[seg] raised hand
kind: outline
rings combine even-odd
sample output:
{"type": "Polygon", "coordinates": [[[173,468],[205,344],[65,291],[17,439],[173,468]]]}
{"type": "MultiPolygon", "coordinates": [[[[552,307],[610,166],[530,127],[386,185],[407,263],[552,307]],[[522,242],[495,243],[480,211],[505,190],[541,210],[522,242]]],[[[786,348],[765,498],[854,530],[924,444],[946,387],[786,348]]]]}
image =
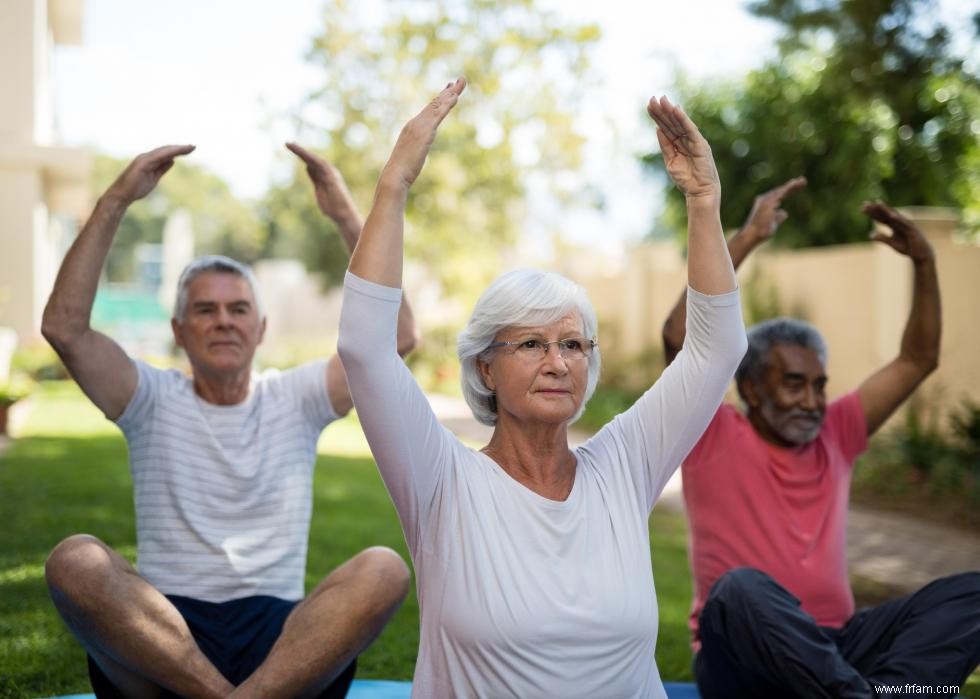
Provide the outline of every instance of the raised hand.
{"type": "Polygon", "coordinates": [[[908,219],[883,202],[879,201],[863,203],[861,209],[871,219],[887,226],[891,229],[891,234],[876,229],[870,234],[871,239],[885,244],[914,261],[925,261],[933,258],[932,247],[919,229],[908,219]]]}
{"type": "Polygon", "coordinates": [[[788,213],[780,207],[784,198],[806,186],[807,182],[805,177],[800,176],[792,179],[755,197],[752,209],[741,230],[742,235],[750,235],[757,244],[771,238],[781,223],[787,219],[788,213]]]}
{"type": "Polygon", "coordinates": [[[403,258],[404,217],[408,191],[420,173],[441,122],[455,105],[466,84],[465,79],[460,78],[446,86],[427,106],[403,127],[390,156],[380,175],[373,204],[351,258],[349,270],[356,277],[390,287],[401,287],[403,258]]]}
{"type": "Polygon", "coordinates": [[[669,176],[689,200],[711,198],[720,202],[721,186],[710,147],[696,126],[679,106],[671,104],[665,96],[658,99],[652,96],[647,107],[648,114],[657,124],[657,136],[669,176]]]}
{"type": "Polygon", "coordinates": [[[332,163],[297,144],[292,142],[286,143],[286,147],[303,161],[310,179],[314,187],[315,195],[318,206],[323,213],[335,221],[339,221],[352,214],[357,215],[355,205],[341,173],[332,163]]]}
{"type": "Polygon", "coordinates": [[[381,176],[381,181],[391,185],[404,187],[406,191],[414,182],[420,173],[441,122],[458,101],[459,96],[465,88],[466,82],[464,78],[460,78],[449,84],[418,114],[405,125],[402,130],[381,176]]]}
{"type": "Polygon", "coordinates": [[[160,147],[137,156],[117,178],[109,188],[106,193],[119,199],[122,204],[127,206],[135,201],[144,197],[153,190],[161,178],[173,165],[177,157],[188,154],[196,148],[192,145],[170,145],[160,147]]]}

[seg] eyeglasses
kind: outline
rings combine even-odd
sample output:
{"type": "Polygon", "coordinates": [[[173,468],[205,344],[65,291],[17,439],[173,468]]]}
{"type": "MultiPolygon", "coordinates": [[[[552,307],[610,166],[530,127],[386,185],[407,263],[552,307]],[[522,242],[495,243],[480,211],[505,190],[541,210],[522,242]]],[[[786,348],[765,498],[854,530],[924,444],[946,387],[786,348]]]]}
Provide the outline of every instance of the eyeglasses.
{"type": "Polygon", "coordinates": [[[536,339],[529,339],[517,341],[505,341],[495,342],[489,345],[488,349],[507,347],[510,353],[528,362],[542,361],[547,355],[550,345],[557,345],[560,356],[566,361],[573,362],[589,358],[597,345],[597,341],[579,337],[580,338],[569,338],[547,342],[536,339]]]}

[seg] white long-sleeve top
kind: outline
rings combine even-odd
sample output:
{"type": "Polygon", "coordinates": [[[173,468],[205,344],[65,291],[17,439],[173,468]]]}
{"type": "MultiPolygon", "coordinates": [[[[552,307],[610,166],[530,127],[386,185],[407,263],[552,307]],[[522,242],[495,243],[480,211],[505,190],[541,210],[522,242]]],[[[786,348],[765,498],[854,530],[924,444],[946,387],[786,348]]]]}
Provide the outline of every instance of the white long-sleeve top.
{"type": "Polygon", "coordinates": [[[544,698],[561,697],[665,697],[654,656],[658,627],[658,613],[649,551],[648,516],[665,483],[707,426],[746,347],[737,292],[711,297],[688,290],[688,336],[682,352],[638,402],[577,449],[575,482],[566,501],[547,500],[517,482],[489,457],[462,444],[438,422],[425,397],[396,351],[396,327],[401,291],[347,274],[338,348],[363,429],[396,508],[415,567],[421,619],[420,644],[412,697],[544,698]]]}

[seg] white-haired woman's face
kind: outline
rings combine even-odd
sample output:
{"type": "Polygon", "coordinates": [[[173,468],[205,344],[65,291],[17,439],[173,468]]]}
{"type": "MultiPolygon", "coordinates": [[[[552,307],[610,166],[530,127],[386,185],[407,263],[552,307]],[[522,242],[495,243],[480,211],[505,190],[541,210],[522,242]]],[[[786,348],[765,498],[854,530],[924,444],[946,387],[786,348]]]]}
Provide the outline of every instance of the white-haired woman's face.
{"type": "Polygon", "coordinates": [[[497,334],[494,344],[509,343],[494,348],[488,361],[477,360],[486,387],[495,392],[498,419],[514,419],[522,423],[539,423],[556,424],[569,421],[576,413],[584,398],[588,380],[588,358],[584,352],[577,351],[576,347],[589,341],[584,336],[582,319],[577,312],[571,312],[557,321],[543,326],[506,328],[497,334]],[[558,344],[560,340],[567,341],[564,348],[558,344]],[[548,342],[543,353],[540,346],[548,342]]]}

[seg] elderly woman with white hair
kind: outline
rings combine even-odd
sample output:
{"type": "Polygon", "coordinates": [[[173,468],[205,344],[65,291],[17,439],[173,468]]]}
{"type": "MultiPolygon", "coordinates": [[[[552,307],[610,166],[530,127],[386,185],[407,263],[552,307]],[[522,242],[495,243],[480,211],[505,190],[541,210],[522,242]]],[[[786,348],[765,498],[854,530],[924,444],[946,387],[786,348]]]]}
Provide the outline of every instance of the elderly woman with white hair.
{"type": "Polygon", "coordinates": [[[648,516],[665,483],[708,424],[743,353],[745,341],[734,274],[719,222],[720,187],[709,146],[685,114],[665,99],[650,99],[649,108],[671,177],[686,194],[689,217],[689,327],[683,352],[644,396],[582,446],[570,450],[566,433],[595,387],[600,367],[595,315],[581,287],[556,274],[522,270],[503,275],[482,295],[458,344],[465,396],[478,419],[495,427],[491,441],[480,451],[465,446],[438,423],[427,401],[395,351],[396,318],[401,291],[403,218],[407,192],[420,172],[439,125],[466,86],[462,79],[449,85],[403,129],[377,185],[375,201],[349,266],[338,347],[364,431],[398,512],[416,570],[421,617],[421,639],[413,689],[414,697],[664,697],[664,691],[654,659],[658,616],[649,549],[648,516]]]}

